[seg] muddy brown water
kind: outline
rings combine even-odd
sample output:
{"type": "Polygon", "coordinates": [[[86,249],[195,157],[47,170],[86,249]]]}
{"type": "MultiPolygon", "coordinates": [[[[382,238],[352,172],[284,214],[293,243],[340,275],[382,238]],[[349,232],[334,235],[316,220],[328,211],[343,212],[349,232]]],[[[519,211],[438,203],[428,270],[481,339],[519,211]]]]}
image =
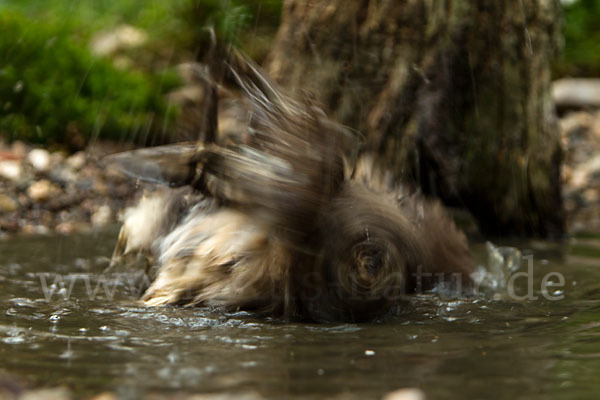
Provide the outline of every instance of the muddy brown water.
{"type": "MultiPolygon", "coordinates": [[[[147,308],[135,302],[135,285],[126,279],[102,278],[102,272],[115,241],[117,230],[109,229],[100,233],[65,237],[20,237],[0,240],[0,369],[23,378],[33,387],[69,386],[79,398],[112,390],[121,398],[138,398],[148,394],[197,393],[250,394],[266,398],[346,398],[377,399],[389,391],[405,387],[420,387],[430,399],[498,399],[597,398],[600,388],[600,237],[573,239],[563,246],[544,243],[517,243],[524,253],[533,255],[531,275],[514,278],[516,299],[506,289],[486,290],[469,299],[445,299],[437,293],[411,297],[402,314],[371,324],[312,324],[260,319],[248,313],[223,314],[214,310],[169,307],[147,308]],[[554,271],[563,275],[565,285],[549,287],[542,292],[542,280],[554,271]],[[531,299],[522,299],[531,287],[531,299]]],[[[474,245],[475,256],[484,263],[486,259],[484,244],[474,245]]],[[[556,273],[546,280],[561,283],[556,273]]],[[[530,272],[525,262],[519,272],[530,272]]]]}

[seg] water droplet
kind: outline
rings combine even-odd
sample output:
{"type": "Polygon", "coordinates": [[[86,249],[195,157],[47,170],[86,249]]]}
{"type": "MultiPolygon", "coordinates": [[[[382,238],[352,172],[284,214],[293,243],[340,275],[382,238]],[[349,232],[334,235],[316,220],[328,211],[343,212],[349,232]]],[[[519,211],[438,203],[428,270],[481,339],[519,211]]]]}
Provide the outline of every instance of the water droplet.
{"type": "Polygon", "coordinates": [[[63,353],[59,355],[59,358],[64,359],[68,359],[72,358],[73,354],[73,352],[71,349],[71,345],[70,340],[67,344],[67,348],[63,353]]]}
{"type": "Polygon", "coordinates": [[[177,352],[175,351],[171,351],[167,356],[168,361],[172,364],[173,364],[179,361],[179,356],[177,352]]]}
{"type": "Polygon", "coordinates": [[[4,343],[9,344],[20,344],[25,342],[25,338],[21,336],[15,336],[13,337],[7,337],[2,340],[4,343]]]}

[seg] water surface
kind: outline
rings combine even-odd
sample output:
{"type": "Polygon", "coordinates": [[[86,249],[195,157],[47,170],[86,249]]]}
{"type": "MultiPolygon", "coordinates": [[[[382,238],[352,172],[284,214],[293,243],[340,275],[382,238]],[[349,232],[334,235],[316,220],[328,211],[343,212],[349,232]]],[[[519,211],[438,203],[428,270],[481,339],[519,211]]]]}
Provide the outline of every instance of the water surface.
{"type": "MultiPolygon", "coordinates": [[[[375,324],[310,324],[258,319],[247,313],[222,314],[213,310],[168,307],[146,308],[136,303],[134,289],[126,280],[108,282],[113,294],[96,284],[115,243],[115,229],[100,233],[67,237],[21,237],[0,241],[0,369],[24,378],[34,387],[66,385],[83,397],[109,390],[124,398],[137,398],[147,394],[195,393],[250,394],[267,398],[338,398],[376,399],[390,391],[405,387],[420,387],[430,399],[465,398],[499,399],[596,398],[600,390],[600,238],[572,239],[565,247],[544,243],[519,243],[525,254],[533,254],[532,300],[514,300],[504,293],[482,293],[474,298],[445,300],[432,293],[412,298],[403,314],[375,324]],[[565,285],[548,289],[551,301],[541,294],[541,281],[550,272],[561,272],[565,285]],[[56,277],[64,277],[63,289],[56,277]],[[84,276],[90,279],[86,288],[84,276]]],[[[524,297],[529,286],[526,277],[518,277],[516,293],[524,297]]],[[[474,249],[479,260],[485,261],[484,245],[476,245],[474,249]]],[[[520,270],[527,272],[526,263],[520,270]]]]}

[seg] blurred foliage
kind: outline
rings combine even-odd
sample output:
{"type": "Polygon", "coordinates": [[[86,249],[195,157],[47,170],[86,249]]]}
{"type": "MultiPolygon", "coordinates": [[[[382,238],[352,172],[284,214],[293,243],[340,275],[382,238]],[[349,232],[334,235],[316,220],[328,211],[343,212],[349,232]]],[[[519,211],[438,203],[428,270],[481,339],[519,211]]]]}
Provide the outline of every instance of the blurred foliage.
{"type": "Polygon", "coordinates": [[[4,61],[0,67],[0,131],[3,137],[9,140],[17,139],[48,144],[63,144],[73,148],[83,147],[89,140],[98,138],[113,139],[129,138],[141,142],[149,141],[160,133],[160,129],[172,119],[174,112],[168,110],[163,94],[178,84],[178,77],[173,73],[149,74],[141,71],[116,69],[111,60],[93,57],[83,36],[79,36],[70,24],[50,19],[40,23],[35,23],[19,13],[3,12],[0,16],[0,59],[4,61]]]}
{"type": "Polygon", "coordinates": [[[213,27],[219,40],[236,44],[256,58],[263,58],[279,23],[282,0],[145,0],[98,0],[90,1],[68,0],[0,0],[0,122],[0,135],[9,140],[17,139],[48,144],[62,144],[77,148],[96,138],[127,140],[147,143],[162,142],[176,111],[168,109],[164,94],[178,86],[178,78],[170,66],[191,58],[201,59],[209,44],[209,27],[213,27]],[[143,30],[150,38],[142,48],[127,50],[126,55],[133,65],[117,68],[114,59],[95,57],[90,50],[90,41],[100,32],[108,32],[123,24],[132,25],[143,30]]]}
{"type": "Polygon", "coordinates": [[[570,75],[571,76],[600,76],[600,0],[563,0],[564,14],[564,47],[562,55],[556,65],[555,71],[558,76],[570,75]]]}
{"type": "MultiPolygon", "coordinates": [[[[205,27],[212,27],[215,31],[217,38],[222,42],[235,44],[256,60],[260,62],[267,55],[270,43],[276,32],[279,25],[283,0],[183,0],[176,2],[174,9],[174,15],[184,28],[177,31],[165,32],[165,36],[170,36],[177,40],[183,48],[193,48],[199,53],[208,48],[209,32],[205,27]]],[[[201,59],[202,54],[196,54],[201,59]]]]}
{"type": "Polygon", "coordinates": [[[259,32],[275,32],[279,24],[283,0],[102,0],[86,1],[76,0],[0,0],[0,10],[16,10],[38,20],[60,20],[76,27],[82,33],[88,34],[96,31],[109,29],[117,25],[126,23],[143,29],[156,38],[174,40],[185,47],[192,48],[197,47],[197,40],[206,34],[206,27],[213,27],[220,39],[243,46],[259,32]]]}
{"type": "MultiPolygon", "coordinates": [[[[210,45],[209,27],[214,28],[219,41],[234,44],[260,62],[265,56],[279,24],[283,0],[97,0],[91,1],[69,0],[0,0],[0,134],[9,140],[18,139],[43,143],[57,143],[78,147],[95,138],[161,142],[176,111],[167,109],[164,94],[178,85],[177,76],[168,68],[180,61],[203,58],[210,45]],[[143,30],[150,38],[141,49],[128,50],[126,54],[133,63],[125,69],[116,67],[113,59],[93,57],[89,49],[92,38],[100,32],[108,32],[123,24],[132,25],[143,30]]],[[[564,7],[565,48],[555,70],[557,76],[600,76],[600,0],[562,0],[564,7]]]]}

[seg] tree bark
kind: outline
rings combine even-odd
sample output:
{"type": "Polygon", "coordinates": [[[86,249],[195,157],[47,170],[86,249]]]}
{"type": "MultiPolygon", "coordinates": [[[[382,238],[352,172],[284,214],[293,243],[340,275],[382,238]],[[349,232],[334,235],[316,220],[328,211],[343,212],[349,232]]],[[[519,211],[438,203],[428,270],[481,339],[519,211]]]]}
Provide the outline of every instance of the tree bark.
{"type": "Polygon", "coordinates": [[[560,6],[558,0],[512,0],[503,2],[486,0],[285,0],[282,24],[265,65],[272,76],[289,89],[309,91],[341,122],[362,132],[366,138],[366,151],[374,152],[385,167],[393,172],[396,178],[416,181],[426,193],[439,196],[448,204],[465,206],[475,216],[484,234],[556,237],[564,234],[564,216],[559,179],[561,156],[558,131],[551,95],[551,62],[560,39],[560,6]]]}

